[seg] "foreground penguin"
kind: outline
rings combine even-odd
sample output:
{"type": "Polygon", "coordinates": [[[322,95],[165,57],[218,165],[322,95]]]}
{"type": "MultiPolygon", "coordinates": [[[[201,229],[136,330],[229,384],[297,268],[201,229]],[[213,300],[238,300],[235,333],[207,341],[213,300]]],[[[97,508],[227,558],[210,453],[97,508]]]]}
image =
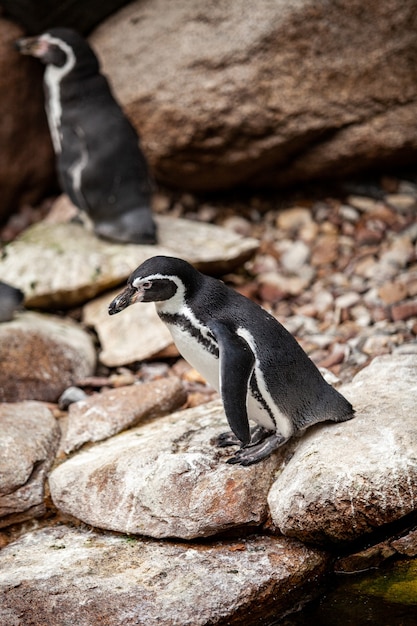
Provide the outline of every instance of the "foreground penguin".
{"type": "Polygon", "coordinates": [[[146,160],[140,149],[136,132],[115,100],[105,77],[101,74],[97,57],[84,39],[72,30],[64,28],[54,28],[39,36],[21,39],[15,43],[21,53],[39,58],[47,66],[44,76],[44,84],[47,116],[57,161],[57,166],[62,188],[76,206],[88,214],[98,235],[113,241],[152,244],[156,242],[156,230],[150,209],[151,191],[146,160]]]}
{"type": "Polygon", "coordinates": [[[351,419],[353,415],[352,405],[325,381],[317,368],[292,336],[277,320],[258,305],[233,290],[217,279],[203,275],[182,259],[156,255],[144,262],[129,276],[127,288],[110,303],[109,310],[110,315],[120,312],[132,303],[155,301],[159,317],[168,327],[179,352],[221,394],[226,416],[233,433],[221,435],[218,442],[220,446],[238,444],[242,446],[228,462],[249,465],[264,459],[296,433],[316,423],[328,420],[338,422],[351,419]],[[259,425],[250,430],[249,419],[259,425]]]}

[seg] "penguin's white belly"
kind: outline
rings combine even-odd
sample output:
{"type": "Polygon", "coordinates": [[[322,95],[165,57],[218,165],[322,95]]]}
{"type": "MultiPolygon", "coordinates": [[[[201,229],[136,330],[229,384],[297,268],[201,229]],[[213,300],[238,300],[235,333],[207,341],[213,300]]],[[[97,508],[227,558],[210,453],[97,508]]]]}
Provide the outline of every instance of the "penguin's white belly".
{"type": "Polygon", "coordinates": [[[184,359],[201,374],[210,385],[218,391],[220,391],[219,364],[219,359],[209,352],[194,338],[187,332],[175,325],[167,324],[173,338],[174,342],[184,359]]]}
{"type": "MultiPolygon", "coordinates": [[[[173,338],[174,342],[184,359],[198,371],[213,388],[220,392],[219,359],[209,352],[193,337],[187,332],[181,328],[175,325],[167,324],[173,338]]],[[[293,429],[289,419],[280,412],[274,407],[274,417],[276,421],[275,425],[268,412],[250,391],[247,395],[247,401],[248,417],[260,425],[272,431],[276,430],[286,437],[292,433],[293,429]]],[[[263,388],[263,377],[255,366],[255,373],[261,393],[266,392],[263,388]]],[[[227,380],[223,383],[227,394],[227,380]]]]}

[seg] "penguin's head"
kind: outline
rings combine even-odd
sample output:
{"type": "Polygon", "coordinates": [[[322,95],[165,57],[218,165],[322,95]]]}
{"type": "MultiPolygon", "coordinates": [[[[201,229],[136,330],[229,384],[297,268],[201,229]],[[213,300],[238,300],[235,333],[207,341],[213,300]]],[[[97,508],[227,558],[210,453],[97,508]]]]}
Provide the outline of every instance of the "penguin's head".
{"type": "Polygon", "coordinates": [[[62,68],[66,67],[70,70],[75,67],[79,71],[91,73],[95,73],[99,71],[99,66],[97,58],[92,50],[86,40],[73,30],[66,28],[53,28],[38,36],[19,39],[15,43],[16,47],[21,54],[36,57],[46,65],[50,65],[62,68]]]}
{"type": "Polygon", "coordinates": [[[199,272],[184,260],[173,257],[156,256],[147,260],[136,269],[130,276],[127,282],[127,287],[109,304],[109,315],[116,314],[136,302],[160,302],[169,300],[178,294],[183,298],[185,293],[196,283],[199,272]]]}

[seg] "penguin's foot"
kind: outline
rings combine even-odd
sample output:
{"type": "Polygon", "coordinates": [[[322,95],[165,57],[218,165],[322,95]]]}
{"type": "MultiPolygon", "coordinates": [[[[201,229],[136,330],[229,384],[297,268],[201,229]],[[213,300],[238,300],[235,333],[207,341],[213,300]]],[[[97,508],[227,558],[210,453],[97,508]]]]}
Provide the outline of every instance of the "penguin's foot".
{"type": "MultiPolygon", "coordinates": [[[[241,445],[241,441],[237,437],[232,431],[228,431],[219,435],[214,443],[219,447],[227,447],[235,445],[241,445]]],[[[259,443],[271,434],[271,432],[265,428],[259,425],[250,428],[251,436],[251,440],[247,447],[255,445],[259,443]]]]}
{"type": "Polygon", "coordinates": [[[95,232],[98,236],[111,241],[119,243],[130,243],[146,245],[154,245],[157,241],[157,228],[150,211],[146,209],[141,209],[125,213],[108,220],[96,220],[94,227],[95,232]]]}
{"type": "Polygon", "coordinates": [[[231,458],[227,460],[227,463],[232,464],[239,464],[243,466],[248,466],[257,463],[270,456],[270,454],[285,443],[288,439],[277,433],[273,433],[263,439],[258,443],[253,446],[252,441],[249,445],[239,449],[231,458]]]}

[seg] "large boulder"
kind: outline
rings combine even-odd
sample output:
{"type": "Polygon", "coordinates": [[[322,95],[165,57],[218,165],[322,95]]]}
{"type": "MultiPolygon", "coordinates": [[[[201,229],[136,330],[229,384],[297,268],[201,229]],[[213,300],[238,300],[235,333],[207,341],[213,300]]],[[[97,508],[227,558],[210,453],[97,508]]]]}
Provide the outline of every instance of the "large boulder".
{"type": "Polygon", "coordinates": [[[266,498],[281,458],[279,453],[260,463],[249,467],[230,465],[225,462],[232,451],[218,448],[213,443],[213,439],[228,427],[220,400],[167,416],[129,431],[77,454],[56,468],[49,477],[51,495],[56,506],[62,511],[97,527],[121,532],[140,534],[157,538],[175,537],[185,539],[210,536],[240,526],[258,526],[266,520],[267,512],[266,498]]]}
{"type": "Polygon", "coordinates": [[[22,57],[14,47],[14,41],[24,34],[18,26],[0,16],[0,143],[1,147],[0,154],[0,224],[21,205],[39,200],[54,180],[54,157],[44,110],[44,101],[42,85],[42,66],[32,59],[22,57]]]}
{"type": "Polygon", "coordinates": [[[103,23],[92,35],[91,42],[98,54],[119,98],[142,136],[142,145],[159,180],[179,187],[204,190],[226,188],[241,184],[282,186],[297,182],[361,171],[366,167],[415,160],[417,149],[417,83],[412,59],[417,53],[417,13],[414,0],[361,1],[261,0],[255,3],[243,0],[213,4],[198,0],[180,0],[168,3],[163,0],[141,0],[133,2],[103,23]]]}
{"type": "Polygon", "coordinates": [[[290,461],[281,471],[270,491],[268,498],[272,518],[281,533],[306,541],[327,543],[353,540],[382,526],[400,519],[416,510],[417,492],[417,424],[416,420],[417,390],[416,376],[417,354],[378,356],[348,384],[341,388],[342,393],[352,402],[356,410],[356,417],[347,423],[319,426],[309,431],[299,442],[290,461]]]}
{"type": "Polygon", "coordinates": [[[201,544],[189,544],[142,540],[110,534],[96,533],[87,529],[56,526],[29,533],[0,551],[0,622],[6,626],[45,624],[52,626],[74,625],[81,626],[166,626],[183,625],[254,626],[279,617],[317,593],[319,581],[328,560],[324,553],[286,538],[258,537],[201,544]]]}

